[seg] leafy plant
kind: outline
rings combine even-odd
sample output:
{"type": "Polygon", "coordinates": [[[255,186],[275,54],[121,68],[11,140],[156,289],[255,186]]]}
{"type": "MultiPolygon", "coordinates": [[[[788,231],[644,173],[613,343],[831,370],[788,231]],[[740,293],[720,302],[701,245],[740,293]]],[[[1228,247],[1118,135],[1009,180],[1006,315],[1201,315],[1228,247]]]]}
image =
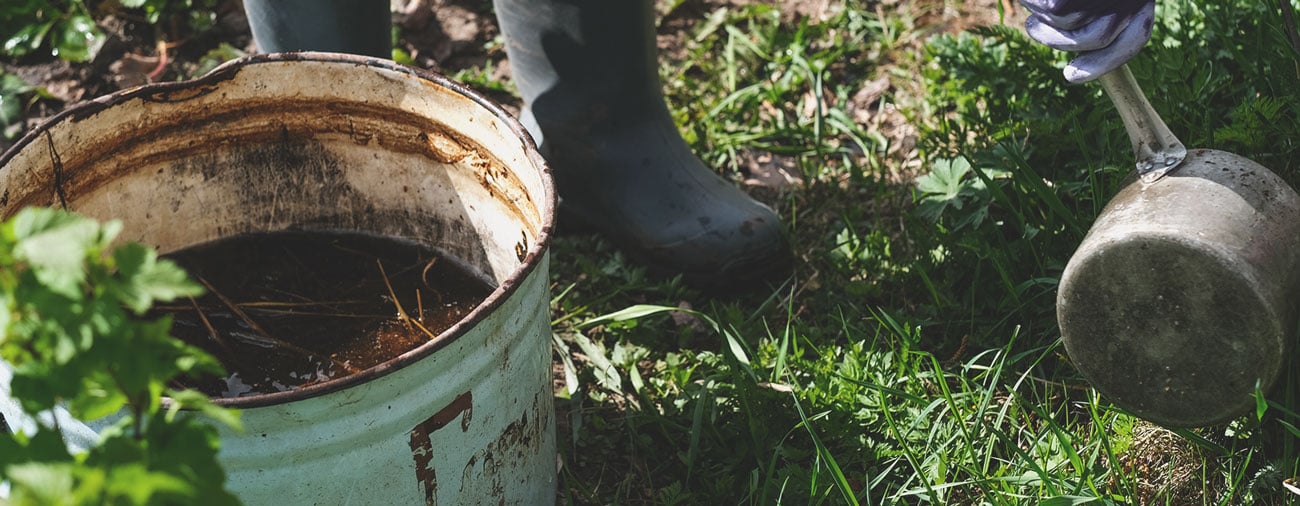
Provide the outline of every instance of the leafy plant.
{"type": "Polygon", "coordinates": [[[105,35],[96,25],[86,5],[80,0],[9,0],[0,4],[0,48],[6,54],[15,57],[22,57],[35,53],[43,48],[48,48],[49,54],[73,62],[88,61],[105,41],[105,35]]]}
{"type": "Polygon", "coordinates": [[[156,25],[164,21],[183,21],[187,23],[189,28],[195,32],[202,32],[212,27],[215,22],[215,9],[217,5],[217,0],[119,0],[123,7],[141,9],[150,24],[156,25]]]}
{"type": "Polygon", "coordinates": [[[223,42],[200,57],[192,71],[188,72],[189,77],[197,77],[205,75],[224,63],[241,57],[246,56],[245,52],[228,44],[223,42]]]}
{"type": "Polygon", "coordinates": [[[16,75],[0,71],[0,139],[13,139],[23,132],[25,111],[32,100],[49,96],[44,89],[33,86],[16,75]]]}
{"type": "Polygon", "coordinates": [[[984,173],[978,176],[974,175],[969,162],[964,158],[959,157],[954,159],[941,159],[936,161],[931,172],[918,178],[916,182],[918,190],[922,195],[916,212],[921,216],[935,222],[939,221],[947,210],[962,211],[967,205],[966,214],[958,219],[950,227],[955,230],[968,226],[978,228],[988,216],[989,207],[992,203],[992,195],[986,182],[1005,177],[1009,172],[990,168],[980,169],[984,173]]]}
{"type": "MultiPolygon", "coordinates": [[[[0,54],[20,58],[46,51],[50,55],[72,62],[84,62],[92,59],[106,40],[106,34],[97,26],[90,6],[97,3],[80,0],[8,0],[0,3],[0,54]]],[[[112,11],[131,9],[143,15],[145,21],[178,37],[180,33],[200,33],[209,29],[215,24],[217,0],[121,0],[106,5],[112,11]]],[[[106,6],[95,7],[102,10],[106,6]]]]}
{"type": "Polygon", "coordinates": [[[28,417],[6,420],[11,433],[0,434],[0,479],[11,482],[10,504],[228,504],[238,502],[224,487],[224,473],[215,459],[219,441],[210,419],[238,428],[237,414],[211,405],[204,394],[175,390],[168,385],[178,376],[221,371],[218,361],[170,336],[170,317],[151,320],[143,317],[154,302],[199,295],[202,290],[170,261],[158,259],[153,249],[133,243],[110,247],[121,226],[117,221],[104,224],[64,211],[28,207],[0,226],[0,357],[12,365],[11,393],[28,417]],[[99,428],[98,442],[76,440],[70,419],[81,420],[99,428]]]}

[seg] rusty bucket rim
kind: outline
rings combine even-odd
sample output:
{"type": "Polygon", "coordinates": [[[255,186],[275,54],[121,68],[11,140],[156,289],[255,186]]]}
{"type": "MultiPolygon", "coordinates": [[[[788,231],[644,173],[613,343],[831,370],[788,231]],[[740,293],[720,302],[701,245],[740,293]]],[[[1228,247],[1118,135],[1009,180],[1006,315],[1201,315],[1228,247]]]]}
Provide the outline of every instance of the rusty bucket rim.
{"type": "Polygon", "coordinates": [[[180,92],[195,92],[205,94],[221,83],[234,78],[242,69],[253,65],[301,62],[362,66],[406,75],[423,80],[467,98],[490,113],[523,142],[525,155],[541,171],[541,198],[537,202],[542,220],[537,235],[521,264],[465,317],[430,341],[368,369],[344,377],[286,391],[229,398],[210,398],[214,404],[225,407],[246,409],[290,403],[330,394],[386,376],[428,357],[456,341],[491,315],[516,293],[520,284],[537,270],[551,243],[556,217],[557,198],[551,169],[539,152],[535,141],[519,121],[498,104],[465,85],[437,72],[405,66],[386,59],[339,53],[302,51],[248,55],[224,63],[203,76],[184,81],[147,84],[115,92],[73,105],[41,122],[0,155],[1,170],[22,150],[35,142],[49,130],[65,121],[75,121],[95,114],[115,105],[136,99],[149,99],[180,92]]]}

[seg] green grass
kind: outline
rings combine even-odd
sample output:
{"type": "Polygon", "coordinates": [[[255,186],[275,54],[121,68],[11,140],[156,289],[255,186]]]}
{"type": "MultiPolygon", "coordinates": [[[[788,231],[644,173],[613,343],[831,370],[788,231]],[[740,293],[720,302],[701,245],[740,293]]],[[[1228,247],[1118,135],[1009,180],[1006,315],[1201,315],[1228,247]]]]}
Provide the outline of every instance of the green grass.
{"type": "MultiPolygon", "coordinates": [[[[1031,43],[1012,25],[933,34],[939,7],[831,2],[841,7],[821,23],[791,20],[765,5],[717,8],[693,28],[684,57],[666,61],[662,73],[676,120],[703,160],[734,175],[761,152],[798,168],[804,183],[768,199],[788,222],[801,262],[794,276],[760,293],[714,299],[673,282],[650,278],[594,238],[561,238],[555,253],[555,340],[570,381],[559,398],[564,498],[577,504],[1287,504],[1282,480],[1297,474],[1295,386],[1286,380],[1259,412],[1222,427],[1173,432],[1133,418],[1102,399],[1070,365],[1055,325],[1054,298],[1060,272],[1092,221],[1130,170],[1132,154],[1120,120],[1097,86],[1067,86],[1059,75],[1065,56],[1031,43]],[[894,84],[866,113],[870,119],[886,104],[918,129],[916,151],[895,150],[904,139],[865,124],[852,96],[882,75],[894,84]],[[699,313],[666,314],[661,306],[688,306],[699,313]]],[[[1131,64],[1159,111],[1189,146],[1227,149],[1261,161],[1296,182],[1297,59],[1275,4],[1241,1],[1198,6],[1165,0],[1153,45],[1131,64]]]]}

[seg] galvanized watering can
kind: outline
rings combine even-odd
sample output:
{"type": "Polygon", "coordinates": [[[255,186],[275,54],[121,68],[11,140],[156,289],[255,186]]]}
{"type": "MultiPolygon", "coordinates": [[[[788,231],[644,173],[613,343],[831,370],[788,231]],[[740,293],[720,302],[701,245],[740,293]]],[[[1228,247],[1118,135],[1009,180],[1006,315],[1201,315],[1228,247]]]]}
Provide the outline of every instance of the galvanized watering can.
{"type": "MultiPolygon", "coordinates": [[[[357,231],[412,240],[456,257],[496,282],[495,291],[465,319],[424,345],[358,374],[284,392],[218,400],[218,404],[243,409],[244,434],[223,433],[220,459],[227,471],[230,488],[248,504],[533,504],[554,502],[556,483],[555,423],[552,403],[547,250],[554,219],[555,197],[547,168],[523,128],[498,106],[450,80],[380,60],[325,53],[288,53],[256,56],[234,61],[193,82],[142,86],[71,108],[28,135],[0,160],[0,213],[7,216],[28,205],[59,206],[102,220],[123,220],[122,238],[153,246],[163,253],[239,233],[292,228],[357,231]]],[[[0,402],[0,412],[10,427],[30,427],[10,403],[0,402]]],[[[76,445],[94,438],[94,426],[71,429],[76,445]]],[[[7,397],[7,374],[0,374],[0,397],[7,397]]]]}
{"type": "Polygon", "coordinates": [[[1066,267],[1060,283],[1057,302],[1058,320],[1070,360],[1105,397],[1136,415],[1167,426],[1194,427],[1226,422],[1254,407],[1256,389],[1266,389],[1276,380],[1292,349],[1300,299],[1300,196],[1277,175],[1251,160],[1219,150],[1185,150],[1148,103],[1125,65],[1100,79],[1122,115],[1138,157],[1138,172],[1104,209],[1066,267]]]}

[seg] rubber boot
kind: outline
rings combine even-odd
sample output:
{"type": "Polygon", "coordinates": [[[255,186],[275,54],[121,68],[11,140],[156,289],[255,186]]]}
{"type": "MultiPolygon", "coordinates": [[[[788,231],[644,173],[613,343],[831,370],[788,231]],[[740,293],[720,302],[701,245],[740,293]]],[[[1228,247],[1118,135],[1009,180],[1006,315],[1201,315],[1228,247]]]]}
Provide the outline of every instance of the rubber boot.
{"type": "Polygon", "coordinates": [[[664,100],[659,82],[652,2],[645,0],[493,0],[505,39],[512,73],[526,104],[522,119],[552,167],[561,201],[561,221],[577,219],[601,232],[631,256],[660,272],[681,273],[688,282],[707,288],[727,288],[788,272],[792,258],[782,224],[772,210],[756,201],[701,163],[678,133],[664,100]]]}
{"type": "Polygon", "coordinates": [[[292,51],[319,51],[345,53],[378,57],[387,59],[392,57],[390,2],[383,0],[244,0],[243,4],[258,50],[264,53],[292,51]]]}

